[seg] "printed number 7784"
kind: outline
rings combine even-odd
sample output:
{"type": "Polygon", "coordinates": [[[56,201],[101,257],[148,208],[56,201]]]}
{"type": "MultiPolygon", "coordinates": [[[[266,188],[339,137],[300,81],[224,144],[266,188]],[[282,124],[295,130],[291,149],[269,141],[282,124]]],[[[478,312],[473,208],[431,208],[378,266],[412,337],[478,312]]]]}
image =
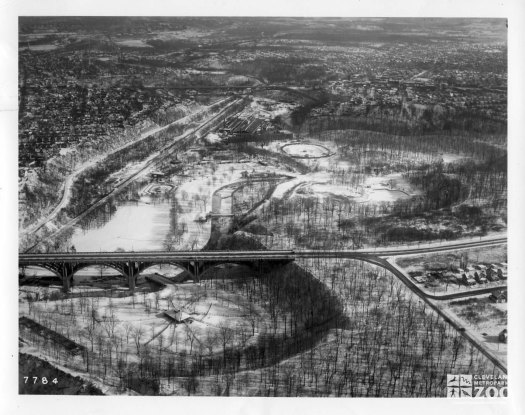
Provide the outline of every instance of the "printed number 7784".
{"type": "MultiPolygon", "coordinates": [[[[41,383],[45,385],[49,383],[48,379],[46,377],[42,377],[41,379],[41,383]]],[[[36,384],[39,378],[35,376],[32,377],[33,381],[33,384],[36,384]]],[[[24,377],[24,383],[26,383],[27,384],[30,378],[31,377],[25,376],[24,377]]],[[[55,378],[50,382],[57,385],[58,381],[57,378],[55,378]]]]}

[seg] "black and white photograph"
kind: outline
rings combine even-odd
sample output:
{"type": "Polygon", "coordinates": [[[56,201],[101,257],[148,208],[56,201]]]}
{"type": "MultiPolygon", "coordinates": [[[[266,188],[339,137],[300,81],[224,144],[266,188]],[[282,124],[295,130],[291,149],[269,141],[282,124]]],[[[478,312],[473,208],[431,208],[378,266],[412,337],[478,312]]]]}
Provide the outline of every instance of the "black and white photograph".
{"type": "Polygon", "coordinates": [[[20,401],[38,395],[67,396],[73,406],[77,395],[95,396],[190,398],[189,404],[203,397],[247,398],[315,398],[348,408],[357,397],[362,408],[377,398],[439,398],[440,402],[501,404],[490,413],[523,413],[506,403],[518,392],[508,374],[522,375],[509,357],[515,335],[523,339],[523,317],[510,306],[523,301],[523,267],[508,234],[522,231],[509,213],[511,185],[524,172],[512,168],[510,141],[523,139],[523,130],[510,129],[509,73],[511,64],[509,25],[523,23],[499,11],[489,15],[392,15],[322,12],[315,13],[245,12],[239,15],[231,8],[180,14],[174,6],[165,13],[71,13],[67,10],[10,16],[16,35],[14,99],[9,100],[15,125],[3,139],[14,153],[9,173],[0,187],[0,199],[15,207],[8,226],[16,233],[5,236],[12,265],[3,277],[12,281],[7,341],[16,342],[11,384],[20,401]]]}

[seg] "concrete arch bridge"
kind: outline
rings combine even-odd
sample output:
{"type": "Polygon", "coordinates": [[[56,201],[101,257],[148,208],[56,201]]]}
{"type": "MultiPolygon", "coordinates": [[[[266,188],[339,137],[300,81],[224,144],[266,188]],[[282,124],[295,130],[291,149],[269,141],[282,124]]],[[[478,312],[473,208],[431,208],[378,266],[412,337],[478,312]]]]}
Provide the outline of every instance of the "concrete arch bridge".
{"type": "Polygon", "coordinates": [[[30,254],[19,254],[19,267],[36,266],[50,271],[62,279],[63,291],[68,292],[73,283],[74,274],[84,268],[95,265],[107,266],[117,271],[127,279],[129,289],[134,291],[137,279],[141,272],[152,266],[164,264],[177,266],[188,272],[194,279],[198,279],[205,271],[218,265],[230,263],[249,266],[255,269],[283,265],[296,259],[292,251],[211,251],[197,252],[193,251],[183,252],[165,251],[167,252],[106,252],[62,253],[30,254]]]}

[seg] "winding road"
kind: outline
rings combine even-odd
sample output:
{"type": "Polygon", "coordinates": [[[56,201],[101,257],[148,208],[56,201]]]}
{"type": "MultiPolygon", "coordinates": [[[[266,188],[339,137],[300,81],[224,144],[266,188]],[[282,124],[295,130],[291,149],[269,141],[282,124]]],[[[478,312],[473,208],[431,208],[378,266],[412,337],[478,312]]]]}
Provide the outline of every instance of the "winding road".
{"type": "MultiPolygon", "coordinates": [[[[226,103],[232,99],[226,98],[215,103],[197,112],[184,117],[164,126],[160,126],[147,131],[143,133],[137,138],[83,164],[77,169],[66,177],[65,181],[62,187],[62,196],[60,200],[53,210],[35,224],[27,228],[20,230],[19,234],[22,236],[39,231],[44,226],[55,218],[61,210],[67,206],[70,200],[72,187],[78,177],[84,172],[98,163],[102,161],[110,155],[129,147],[153,135],[166,130],[173,126],[187,121],[189,117],[193,117],[210,110],[215,107],[226,103]]],[[[176,142],[201,128],[211,121],[211,119],[205,121],[200,127],[178,137],[167,146],[160,151],[170,148],[176,142]]],[[[124,182],[129,183],[129,178],[124,182]]],[[[142,168],[139,173],[145,171],[142,168]]],[[[132,175],[133,178],[139,174],[132,175]]],[[[120,184],[117,188],[122,186],[120,184]]]]}
{"type": "MultiPolygon", "coordinates": [[[[210,117],[195,128],[191,129],[185,133],[174,138],[146,161],[145,165],[121,182],[110,192],[91,205],[78,215],[60,227],[48,236],[50,238],[54,237],[67,228],[72,226],[95,209],[103,205],[110,197],[114,196],[123,190],[125,186],[134,180],[159,161],[169,156],[175,145],[179,144],[181,140],[194,137],[196,133],[212,126],[217,122],[221,120],[225,112],[234,105],[240,103],[243,99],[234,99],[228,98],[209,107],[226,104],[218,113],[210,117]]],[[[46,218],[39,222],[38,226],[33,227],[20,232],[21,236],[30,233],[36,232],[53,219],[58,213],[63,208],[67,205],[72,186],[76,177],[88,168],[95,164],[100,160],[89,164],[66,178],[66,183],[63,195],[61,201],[46,218]]],[[[166,126],[157,128],[153,131],[149,131],[143,139],[164,130],[181,121],[179,120],[166,126]]],[[[31,251],[38,243],[37,241],[35,244],[25,250],[25,252],[31,251]]],[[[134,144],[138,141],[133,141],[130,145],[134,144]]],[[[117,149],[113,151],[121,150],[117,149]]]]}

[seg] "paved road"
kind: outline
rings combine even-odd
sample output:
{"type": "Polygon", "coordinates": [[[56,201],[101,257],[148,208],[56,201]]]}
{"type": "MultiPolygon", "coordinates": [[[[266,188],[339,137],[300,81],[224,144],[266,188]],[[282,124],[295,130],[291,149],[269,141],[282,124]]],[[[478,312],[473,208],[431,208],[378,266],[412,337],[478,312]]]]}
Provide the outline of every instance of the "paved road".
{"type": "MultiPolygon", "coordinates": [[[[203,122],[197,127],[188,131],[185,133],[172,139],[167,145],[161,148],[156,156],[150,158],[141,169],[134,173],[126,179],[122,181],[110,192],[101,198],[74,218],[69,221],[47,237],[52,238],[57,235],[65,229],[71,227],[95,209],[103,205],[110,197],[114,196],[123,190],[125,186],[132,182],[140,175],[164,158],[169,156],[175,146],[185,139],[194,137],[196,133],[203,130],[219,120],[221,120],[224,113],[232,106],[241,102],[241,98],[230,101],[220,112],[203,122]]],[[[25,252],[31,251],[39,242],[28,248],[25,252]]],[[[169,128],[171,124],[161,128],[163,130],[169,128]]],[[[58,212],[63,207],[61,206],[54,209],[58,212]]],[[[51,218],[44,222],[40,227],[49,221],[51,218]]],[[[37,228],[31,232],[36,232],[37,228]]]]}
{"type": "Polygon", "coordinates": [[[499,236],[494,238],[481,240],[469,240],[461,242],[425,244],[425,246],[416,248],[409,246],[403,246],[388,248],[369,249],[349,250],[295,250],[296,255],[301,256],[339,257],[344,257],[348,255],[360,254],[371,255],[379,257],[411,255],[424,254],[470,248],[483,247],[505,244],[507,243],[507,237],[501,237],[499,236]]]}
{"type": "Polygon", "coordinates": [[[281,260],[293,260],[297,258],[350,258],[375,261],[379,260],[389,268],[395,267],[384,259],[388,257],[399,255],[439,252],[445,250],[453,250],[484,246],[489,246],[508,243],[505,237],[481,241],[471,241],[444,246],[438,245],[432,247],[408,249],[398,248],[379,250],[278,250],[212,251],[161,251],[125,252],[91,252],[61,253],[38,253],[34,254],[24,253],[19,254],[20,264],[34,263],[40,261],[76,262],[105,261],[143,261],[152,262],[162,260],[180,260],[213,261],[229,259],[236,260],[266,260],[270,259],[281,260]]]}
{"type": "Polygon", "coordinates": [[[151,262],[182,261],[192,261],[207,262],[231,260],[237,261],[274,260],[295,260],[294,251],[189,251],[153,251],[149,252],[88,252],[66,253],[38,254],[19,254],[19,265],[33,265],[44,262],[79,263],[124,262],[131,261],[151,262]]]}
{"type": "MultiPolygon", "coordinates": [[[[432,247],[408,249],[394,248],[396,249],[351,251],[321,250],[302,250],[298,251],[288,250],[236,251],[161,251],[139,252],[88,252],[66,253],[32,254],[19,254],[19,265],[24,266],[40,264],[47,261],[95,263],[121,261],[141,261],[145,262],[188,261],[209,262],[229,260],[234,260],[235,262],[260,260],[271,261],[291,261],[297,258],[348,258],[362,260],[381,267],[391,272],[397,277],[416,295],[426,303],[448,323],[452,326],[495,365],[505,373],[507,373],[506,364],[500,361],[492,351],[486,349],[477,338],[468,332],[457,322],[452,319],[431,300],[434,299],[444,299],[459,298],[466,295],[474,295],[473,292],[451,294],[444,298],[444,296],[435,296],[422,292],[409,277],[396,266],[388,261],[388,257],[399,255],[439,252],[445,250],[455,250],[483,246],[489,246],[508,243],[506,238],[495,238],[490,240],[478,241],[471,241],[443,246],[439,245],[432,247]]],[[[477,290],[477,294],[484,292],[488,293],[490,289],[477,290]]]]}
{"type": "MultiPolygon", "coordinates": [[[[376,262],[369,261],[390,271],[396,276],[415,294],[419,297],[427,304],[458,332],[464,337],[496,366],[506,374],[507,374],[507,368],[506,363],[502,362],[496,354],[486,348],[481,344],[480,340],[470,333],[459,323],[453,319],[436,304],[431,300],[433,296],[422,292],[405,274],[392,264],[385,259],[378,259],[376,262]]],[[[460,297],[451,297],[455,299],[460,297]]]]}
{"type": "MultiPolygon", "coordinates": [[[[62,190],[62,198],[51,212],[41,219],[35,224],[19,231],[21,236],[31,233],[35,233],[57,216],[61,209],[67,206],[69,202],[71,193],[71,189],[76,179],[85,171],[103,160],[108,156],[133,145],[155,134],[166,130],[175,125],[180,124],[182,120],[188,118],[187,116],[164,126],[157,127],[141,134],[138,138],[106,153],[86,163],[66,177],[62,190]]],[[[225,103],[228,99],[223,99],[189,116],[195,116],[221,104],[225,103]]]]}

